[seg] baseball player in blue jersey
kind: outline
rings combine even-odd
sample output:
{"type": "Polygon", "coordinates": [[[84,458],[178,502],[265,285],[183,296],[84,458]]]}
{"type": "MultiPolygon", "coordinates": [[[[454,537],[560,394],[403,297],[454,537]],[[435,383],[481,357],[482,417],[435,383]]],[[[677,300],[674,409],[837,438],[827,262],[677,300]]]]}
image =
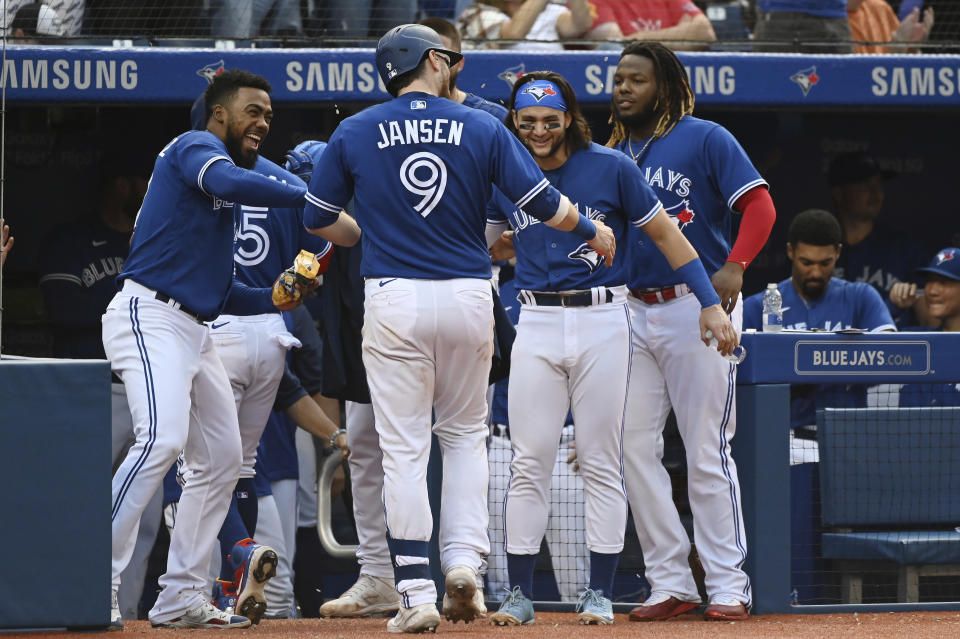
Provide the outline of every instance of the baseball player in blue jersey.
{"type": "MultiPolygon", "coordinates": [[[[569,414],[565,418],[551,474],[549,494],[549,515],[545,536],[550,555],[553,573],[561,600],[565,602],[576,602],[584,584],[588,582],[589,552],[586,547],[584,513],[584,488],[582,475],[574,470],[574,464],[568,460],[574,440],[575,427],[569,414]]],[[[504,505],[510,478],[510,465],[513,455],[510,437],[510,424],[508,410],[508,378],[496,382],[491,405],[491,435],[488,445],[488,452],[490,473],[488,499],[490,518],[489,533],[491,547],[486,575],[488,592],[497,593],[510,590],[505,542],[504,505]]],[[[498,292],[503,302],[505,311],[515,326],[519,321],[521,305],[517,298],[518,292],[515,279],[501,283],[498,292]]]]}
{"type": "MultiPolygon", "coordinates": [[[[934,256],[927,266],[916,270],[925,277],[924,296],[931,317],[940,323],[939,329],[919,328],[910,330],[939,330],[945,332],[960,332],[960,248],[949,247],[941,250],[934,256]]],[[[960,406],[960,384],[956,383],[906,384],[900,390],[899,405],[908,407],[931,406],[960,406]]],[[[916,300],[917,294],[905,284],[894,285],[902,289],[900,293],[905,301],[911,302],[916,300]]]]}
{"type": "MultiPolygon", "coordinates": [[[[331,247],[330,243],[307,232],[303,225],[302,207],[273,209],[237,204],[234,284],[231,290],[231,301],[242,298],[247,314],[242,315],[222,314],[210,323],[211,337],[229,378],[237,408],[243,457],[243,463],[229,512],[219,535],[222,554],[219,600],[234,600],[235,611],[257,625],[266,611],[265,583],[276,573],[279,562],[283,562],[282,571],[288,572],[290,557],[278,557],[274,548],[257,544],[251,539],[256,529],[258,499],[253,486],[258,446],[277,394],[287,350],[301,345],[287,330],[273,296],[273,284],[277,275],[292,264],[301,249],[309,251],[325,264],[331,247]]],[[[254,170],[272,179],[298,184],[298,178],[267,159],[258,156],[254,170]]],[[[325,144],[311,141],[294,150],[320,155],[325,144]]]]}
{"type": "Polygon", "coordinates": [[[154,625],[165,627],[247,627],[250,620],[221,612],[210,604],[204,570],[240,471],[242,455],[236,409],[224,367],[216,353],[205,322],[233,309],[226,305],[233,281],[234,225],[233,202],[257,206],[295,206],[301,203],[306,189],[252,171],[272,117],[268,83],[260,77],[237,69],[219,74],[207,89],[208,130],[179,134],[158,155],[145,198],[137,219],[129,255],[118,281],[121,289],[108,306],[102,320],[104,348],[114,371],[124,380],[137,439],[113,479],[113,603],[121,574],[129,559],[143,509],[181,450],[190,473],[179,507],[179,523],[172,536],[166,574],[159,581],[163,588],[149,617],[154,625]]]}
{"type": "MultiPolygon", "coordinates": [[[[783,299],[783,324],[786,329],[836,331],[854,328],[875,332],[896,330],[895,323],[878,292],[866,282],[850,282],[832,276],[840,252],[841,228],[835,217],[827,211],[812,209],[798,214],[791,223],[788,232],[787,254],[792,264],[791,277],[777,284],[783,299]]],[[[816,423],[816,407],[853,407],[866,405],[866,386],[845,384],[795,386],[791,390],[791,426],[795,428],[816,423]]],[[[762,329],[762,292],[744,299],[743,328],[762,329]]],[[[790,449],[794,461],[810,457],[800,451],[815,448],[798,440],[790,449]]]]}
{"type": "MultiPolygon", "coordinates": [[[[354,617],[393,611],[399,607],[400,601],[395,587],[389,549],[387,544],[382,511],[383,467],[378,435],[375,428],[372,405],[346,401],[346,424],[352,452],[349,462],[353,492],[353,508],[359,541],[357,555],[360,566],[360,574],[356,583],[336,599],[323,603],[319,613],[326,617],[354,617]]],[[[502,122],[508,114],[507,108],[456,88],[457,74],[464,64],[462,60],[450,68],[449,98],[466,106],[486,111],[502,122]]],[[[436,30],[446,49],[459,53],[461,46],[459,33],[451,23],[440,18],[428,18],[418,23],[436,30]]]]}
{"type": "MultiPolygon", "coordinates": [[[[512,355],[508,402],[514,456],[505,507],[506,545],[511,591],[490,621],[499,625],[533,624],[532,589],[534,564],[547,525],[549,483],[565,416],[569,408],[576,426],[576,446],[585,492],[586,543],[590,551],[590,581],[580,597],[578,621],[584,624],[612,624],[613,581],[625,530],[627,509],[621,467],[623,452],[621,437],[631,357],[631,328],[627,297],[628,259],[622,255],[610,268],[601,268],[601,257],[579,238],[554,231],[496,193],[491,208],[499,209],[501,224],[492,212],[487,237],[498,238],[508,222],[513,227],[517,263],[515,280],[522,308],[512,355]]],[[[689,283],[704,307],[699,326],[687,337],[694,340],[708,329],[718,336],[722,349],[729,352],[736,344],[736,335],[694,250],[674,225],[635,164],[619,152],[591,143],[591,134],[568,82],[558,74],[544,71],[525,74],[513,87],[511,126],[552,184],[563,190],[582,213],[609,226],[617,238],[625,239],[628,227],[641,228],[670,262],[670,273],[689,283]]]]}
{"type": "Polygon", "coordinates": [[[354,194],[357,220],[363,229],[362,275],[366,278],[363,354],[383,456],[385,514],[396,585],[403,598],[400,611],[387,625],[391,632],[419,632],[437,627],[436,590],[429,571],[428,547],[433,525],[425,481],[432,422],[444,454],[443,506],[440,519],[441,566],[446,576],[445,614],[448,619],[469,621],[485,613],[477,572],[488,549],[487,530],[486,388],[493,347],[491,267],[484,236],[486,209],[493,183],[518,207],[550,226],[576,233],[611,264],[616,252],[611,229],[582,215],[548,181],[514,136],[490,114],[449,101],[449,70],[462,56],[445,48],[435,31],[419,25],[401,25],[392,29],[377,43],[377,70],[394,99],[344,120],[333,134],[311,180],[305,219],[308,228],[332,241],[356,239],[344,231],[352,220],[341,209],[354,194]]]}
{"type": "MultiPolygon", "coordinates": [[[[735,366],[688,337],[695,329],[699,303],[646,237],[636,232],[631,240],[630,309],[634,312],[632,377],[624,433],[626,487],[644,557],[651,596],[630,614],[632,620],[663,620],[696,607],[701,600],[688,563],[690,543],[673,502],[670,478],[661,462],[663,451],[662,430],[672,404],[687,454],[688,486],[697,550],[704,566],[709,603],[704,616],[715,621],[746,618],[751,601],[750,583],[742,568],[746,552],[738,479],[729,444],[735,432],[735,366]]],[[[626,153],[636,163],[673,220],[700,255],[723,306],[739,332],[741,324],[740,292],[743,271],[765,242],[776,214],[765,183],[733,136],[721,126],[692,116],[694,98],[683,65],[670,50],[657,43],[632,42],[623,51],[615,73],[612,102],[615,127],[608,145],[626,153]],[[731,213],[743,214],[736,242],[731,249],[731,213]]]]}

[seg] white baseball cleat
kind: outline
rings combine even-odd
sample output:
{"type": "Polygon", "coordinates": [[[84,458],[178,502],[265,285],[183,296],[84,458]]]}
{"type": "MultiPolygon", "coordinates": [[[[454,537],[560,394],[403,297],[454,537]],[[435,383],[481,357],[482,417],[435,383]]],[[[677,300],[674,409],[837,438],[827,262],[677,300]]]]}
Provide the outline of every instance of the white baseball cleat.
{"type": "Polygon", "coordinates": [[[435,632],[441,619],[435,603],[427,603],[409,608],[401,607],[396,615],[387,622],[387,631],[393,633],[412,633],[435,632]]]}
{"type": "Polygon", "coordinates": [[[443,600],[443,611],[445,618],[455,623],[462,620],[466,623],[486,615],[487,610],[485,606],[482,588],[477,587],[477,572],[468,566],[458,565],[450,569],[447,573],[445,581],[446,591],[443,600]]]}
{"type": "Polygon", "coordinates": [[[337,599],[326,602],[319,609],[320,615],[324,617],[360,617],[378,614],[384,614],[399,610],[401,598],[394,586],[394,580],[361,574],[356,583],[352,586],[337,599]]]}
{"type": "Polygon", "coordinates": [[[206,602],[200,606],[187,612],[180,616],[168,621],[152,623],[152,628],[187,629],[205,629],[212,628],[221,629],[244,628],[251,626],[251,622],[248,618],[223,612],[210,603],[206,602]]]}

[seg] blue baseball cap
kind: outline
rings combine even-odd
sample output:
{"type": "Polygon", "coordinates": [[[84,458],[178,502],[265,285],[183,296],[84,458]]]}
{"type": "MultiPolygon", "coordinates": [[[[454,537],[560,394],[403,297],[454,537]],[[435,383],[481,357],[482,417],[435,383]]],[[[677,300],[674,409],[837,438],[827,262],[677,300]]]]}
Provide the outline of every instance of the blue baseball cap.
{"type": "Polygon", "coordinates": [[[936,274],[951,279],[960,281],[960,248],[954,247],[950,247],[942,250],[935,256],[927,267],[916,269],[917,272],[928,274],[936,274]]]}

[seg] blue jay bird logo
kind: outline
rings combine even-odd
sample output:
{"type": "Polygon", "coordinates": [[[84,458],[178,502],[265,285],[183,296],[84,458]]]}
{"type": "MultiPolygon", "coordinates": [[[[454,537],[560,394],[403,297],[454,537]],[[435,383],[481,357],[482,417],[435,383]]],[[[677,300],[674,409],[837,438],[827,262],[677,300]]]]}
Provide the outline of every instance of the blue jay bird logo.
{"type": "Polygon", "coordinates": [[[515,82],[525,74],[525,65],[522,63],[516,66],[511,67],[498,74],[498,78],[506,82],[512,88],[515,82]]]}
{"type": "Polygon", "coordinates": [[[798,85],[803,93],[804,97],[806,97],[810,91],[820,80],[816,70],[816,66],[813,66],[799,71],[790,76],[790,80],[798,85]]]}
{"type": "Polygon", "coordinates": [[[591,273],[597,271],[603,263],[604,258],[600,255],[591,247],[587,244],[583,243],[572,252],[568,254],[568,258],[581,261],[586,264],[591,273]]]}
{"type": "Polygon", "coordinates": [[[538,86],[530,86],[522,91],[523,94],[531,95],[538,103],[548,96],[556,95],[556,91],[549,87],[538,86]]]}
{"type": "Polygon", "coordinates": [[[222,59],[216,62],[206,65],[196,71],[197,75],[204,78],[208,83],[212,83],[214,78],[225,70],[225,65],[222,59]]]}

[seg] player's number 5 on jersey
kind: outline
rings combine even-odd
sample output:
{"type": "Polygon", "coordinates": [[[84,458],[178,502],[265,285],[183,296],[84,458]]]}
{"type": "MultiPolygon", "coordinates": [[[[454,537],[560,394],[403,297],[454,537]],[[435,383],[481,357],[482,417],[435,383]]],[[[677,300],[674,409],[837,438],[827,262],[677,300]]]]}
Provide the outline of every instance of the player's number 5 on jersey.
{"type": "Polygon", "coordinates": [[[270,239],[264,228],[257,224],[256,220],[268,218],[268,209],[260,207],[251,207],[244,205],[242,209],[242,219],[240,228],[236,233],[235,240],[239,243],[235,258],[236,263],[245,266],[255,266],[264,260],[270,248],[270,239]],[[247,240],[253,241],[252,251],[247,240]]]}
{"type": "Polygon", "coordinates": [[[400,178],[404,188],[416,195],[422,196],[421,201],[413,207],[422,217],[426,218],[438,204],[444,193],[447,181],[447,169],[443,161],[435,154],[428,152],[418,152],[407,157],[401,165],[400,170],[400,178]]]}

